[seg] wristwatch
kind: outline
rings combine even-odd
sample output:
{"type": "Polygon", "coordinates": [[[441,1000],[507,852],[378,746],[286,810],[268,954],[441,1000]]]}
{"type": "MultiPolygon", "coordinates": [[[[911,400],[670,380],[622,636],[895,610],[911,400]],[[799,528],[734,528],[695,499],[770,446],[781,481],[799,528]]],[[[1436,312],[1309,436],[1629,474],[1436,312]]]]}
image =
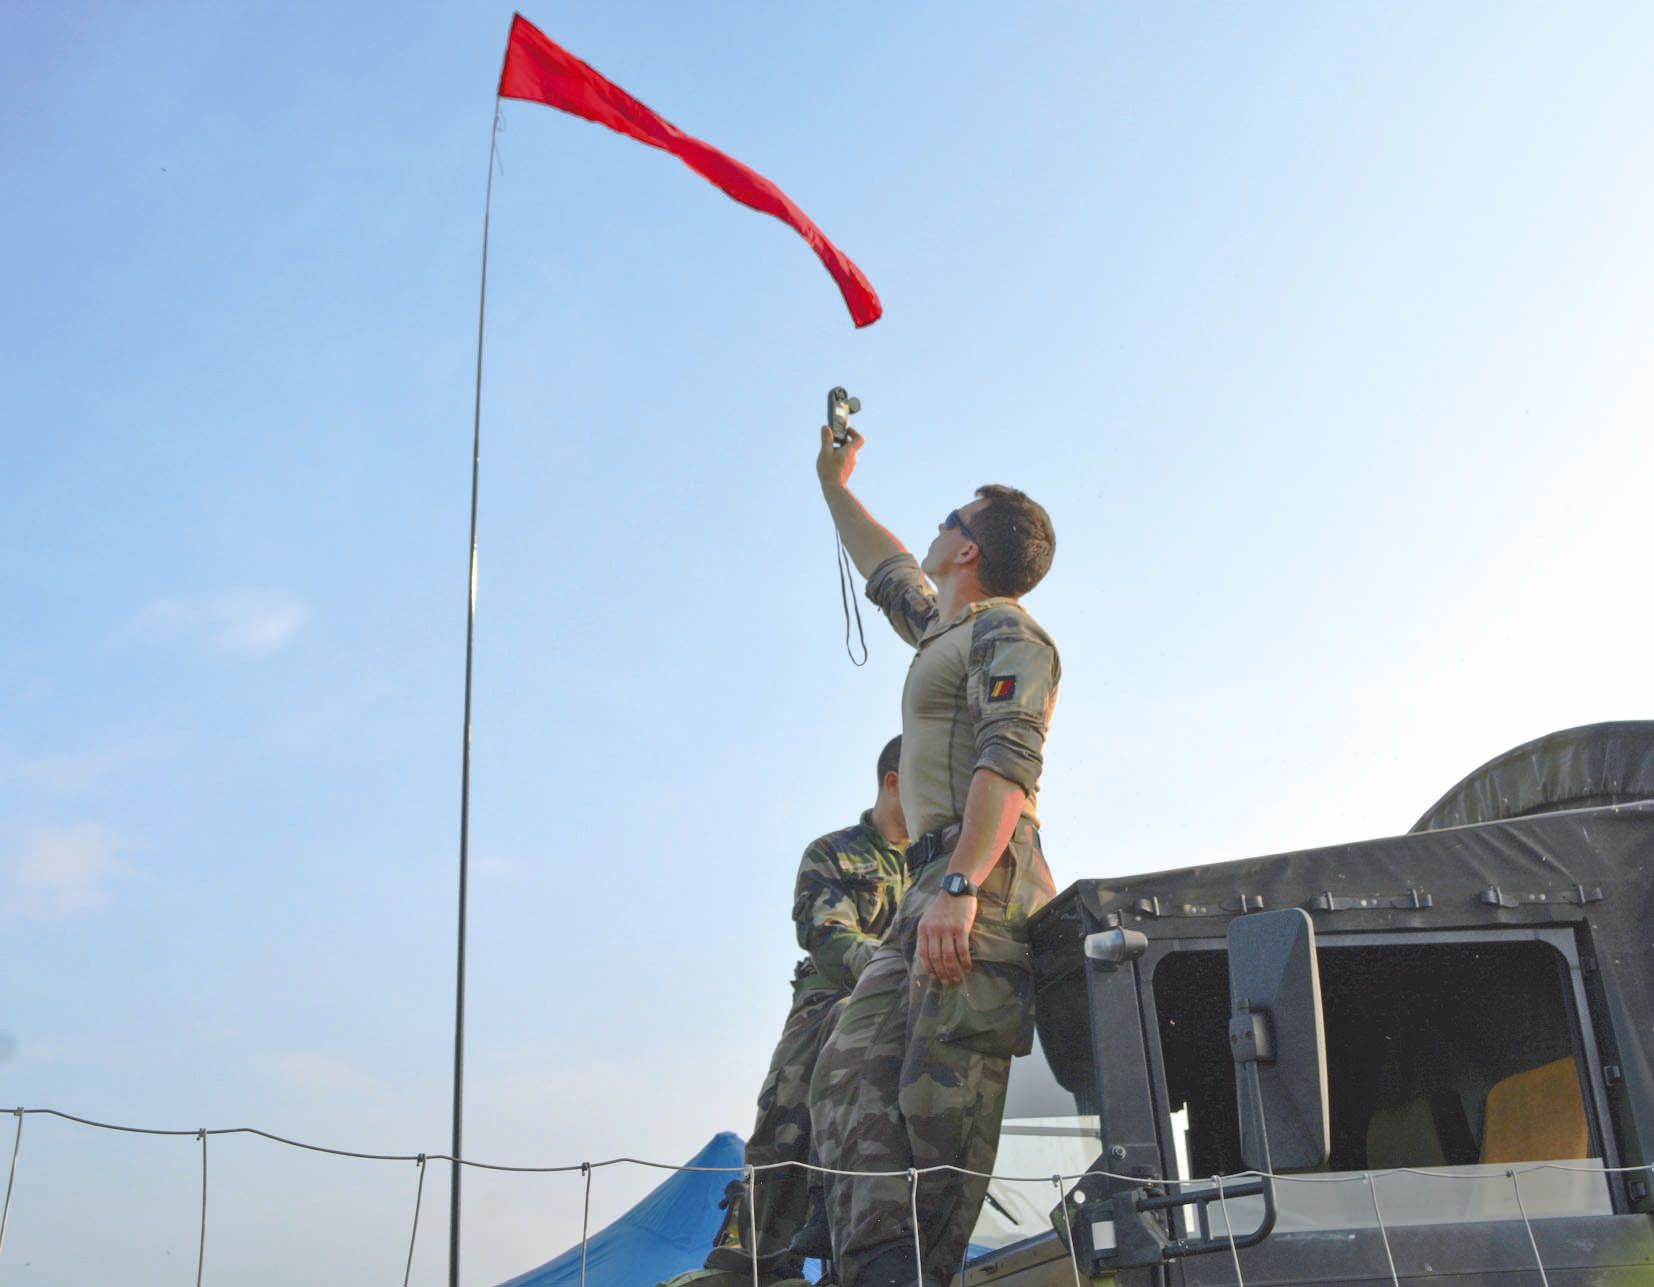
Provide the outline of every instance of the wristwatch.
{"type": "Polygon", "coordinates": [[[944,876],[941,883],[941,888],[943,892],[956,897],[967,896],[976,897],[979,892],[978,888],[964,873],[952,872],[944,876]]]}

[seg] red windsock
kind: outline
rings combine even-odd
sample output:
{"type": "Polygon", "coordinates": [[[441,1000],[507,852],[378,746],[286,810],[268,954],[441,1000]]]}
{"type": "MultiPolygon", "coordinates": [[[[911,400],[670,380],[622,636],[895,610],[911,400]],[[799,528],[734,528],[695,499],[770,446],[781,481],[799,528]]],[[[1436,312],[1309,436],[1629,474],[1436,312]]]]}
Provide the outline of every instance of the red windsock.
{"type": "Polygon", "coordinates": [[[782,220],[807,240],[839,287],[857,328],[869,325],[882,315],[882,303],[865,275],[784,192],[763,175],[704,142],[686,134],[557,44],[517,13],[513,21],[498,91],[499,96],[538,102],[596,122],[639,141],[666,150],[737,201],[782,220]]]}

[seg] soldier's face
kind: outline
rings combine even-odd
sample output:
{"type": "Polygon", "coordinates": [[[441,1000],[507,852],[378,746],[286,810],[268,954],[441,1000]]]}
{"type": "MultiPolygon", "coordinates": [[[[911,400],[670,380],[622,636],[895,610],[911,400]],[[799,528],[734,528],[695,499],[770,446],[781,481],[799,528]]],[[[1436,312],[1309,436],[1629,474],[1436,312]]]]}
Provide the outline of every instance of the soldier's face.
{"type": "Polygon", "coordinates": [[[986,498],[977,498],[953,511],[938,524],[937,533],[921,563],[921,570],[934,582],[947,575],[949,570],[956,565],[959,554],[968,548],[976,545],[974,538],[966,533],[966,529],[974,530],[974,519],[990,504],[986,498]]]}

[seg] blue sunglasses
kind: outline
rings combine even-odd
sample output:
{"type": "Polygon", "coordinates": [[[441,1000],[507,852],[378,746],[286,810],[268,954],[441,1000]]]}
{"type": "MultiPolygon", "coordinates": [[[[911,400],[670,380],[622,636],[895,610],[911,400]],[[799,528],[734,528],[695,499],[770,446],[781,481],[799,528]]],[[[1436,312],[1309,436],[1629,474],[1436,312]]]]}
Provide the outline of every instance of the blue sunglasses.
{"type": "Polygon", "coordinates": [[[956,508],[948,513],[943,522],[944,529],[957,529],[969,540],[978,546],[979,558],[986,563],[986,552],[981,541],[971,529],[956,508]]]}

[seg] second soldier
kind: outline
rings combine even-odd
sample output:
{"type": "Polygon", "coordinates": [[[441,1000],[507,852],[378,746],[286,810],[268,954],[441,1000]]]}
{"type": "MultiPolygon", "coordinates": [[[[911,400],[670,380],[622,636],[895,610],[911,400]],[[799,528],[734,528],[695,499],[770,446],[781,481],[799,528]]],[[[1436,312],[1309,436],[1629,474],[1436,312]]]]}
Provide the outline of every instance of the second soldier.
{"type": "MultiPolygon", "coordinates": [[[[804,850],[796,881],[793,913],[799,945],[809,953],[795,968],[792,1005],[758,1097],[758,1114],[744,1154],[747,1165],[758,1168],[812,1160],[809,1091],[818,1055],[857,980],[894,918],[907,881],[904,854],[908,838],[899,792],[900,737],[890,740],[877,759],[877,799],[854,825],[817,838],[804,850]]],[[[731,1186],[724,1221],[705,1268],[750,1274],[754,1223],[760,1272],[767,1283],[800,1276],[803,1261],[788,1247],[809,1216],[815,1183],[803,1166],[780,1166],[756,1172],[753,1198],[739,1182],[731,1186]]]]}

